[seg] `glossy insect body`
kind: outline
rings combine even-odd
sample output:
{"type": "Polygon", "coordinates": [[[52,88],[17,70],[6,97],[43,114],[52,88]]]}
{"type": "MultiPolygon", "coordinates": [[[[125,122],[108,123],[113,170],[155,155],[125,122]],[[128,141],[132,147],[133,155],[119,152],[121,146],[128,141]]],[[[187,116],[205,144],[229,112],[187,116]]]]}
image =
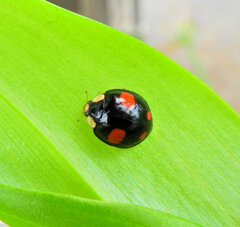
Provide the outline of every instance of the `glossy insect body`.
{"type": "Polygon", "coordinates": [[[84,107],[84,113],[87,118],[88,122],[93,129],[96,136],[104,142],[110,145],[122,148],[127,148],[132,147],[140,143],[148,136],[152,129],[152,118],[150,109],[146,101],[139,95],[131,91],[122,89],[113,89],[107,91],[103,94],[99,95],[92,100],[87,103],[84,107]]]}

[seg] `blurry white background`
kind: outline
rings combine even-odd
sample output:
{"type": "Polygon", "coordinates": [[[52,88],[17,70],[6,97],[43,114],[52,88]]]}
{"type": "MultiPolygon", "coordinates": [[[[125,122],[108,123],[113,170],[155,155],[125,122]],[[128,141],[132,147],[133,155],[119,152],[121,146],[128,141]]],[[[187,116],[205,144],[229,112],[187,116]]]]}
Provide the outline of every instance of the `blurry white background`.
{"type": "Polygon", "coordinates": [[[240,60],[239,56],[240,48],[240,13],[239,15],[240,4],[240,0],[210,0],[212,1],[204,0],[201,1],[197,0],[49,0],[52,2],[66,8],[111,26],[119,30],[132,35],[142,40],[174,60],[197,76],[206,83],[213,89],[235,109],[240,112],[240,60]]]}
{"type": "Polygon", "coordinates": [[[197,76],[214,90],[234,108],[240,112],[240,60],[239,56],[240,50],[240,0],[201,0],[203,1],[195,0],[48,0],[54,3],[81,14],[111,26],[119,30],[132,35],[142,40],[174,60],[197,76]]]}

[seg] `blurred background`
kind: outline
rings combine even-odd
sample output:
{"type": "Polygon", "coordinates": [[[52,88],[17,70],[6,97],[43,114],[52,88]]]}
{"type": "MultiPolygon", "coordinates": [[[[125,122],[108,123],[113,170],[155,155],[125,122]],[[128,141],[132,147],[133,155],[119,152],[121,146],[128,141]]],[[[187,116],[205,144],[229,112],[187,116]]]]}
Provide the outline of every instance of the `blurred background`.
{"type": "Polygon", "coordinates": [[[240,0],[201,0],[203,1],[195,0],[48,0],[53,3],[108,25],[136,37],[140,39],[171,58],[190,71],[213,89],[235,109],[240,112],[240,53],[240,0]]]}

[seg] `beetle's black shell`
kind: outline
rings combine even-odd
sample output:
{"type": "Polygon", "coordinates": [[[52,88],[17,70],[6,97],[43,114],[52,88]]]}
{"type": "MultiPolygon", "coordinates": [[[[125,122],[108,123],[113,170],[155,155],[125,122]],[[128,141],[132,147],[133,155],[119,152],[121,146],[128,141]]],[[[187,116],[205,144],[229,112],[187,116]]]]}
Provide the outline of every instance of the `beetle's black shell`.
{"type": "Polygon", "coordinates": [[[95,135],[104,142],[110,145],[122,148],[128,148],[136,145],[144,140],[148,136],[152,129],[152,116],[150,120],[147,119],[147,112],[150,112],[150,109],[146,101],[139,95],[131,91],[122,89],[114,89],[104,92],[105,97],[103,100],[96,102],[89,102],[89,110],[84,114],[93,118],[96,124],[94,131],[95,135]],[[113,144],[108,141],[108,136],[113,129],[117,128],[125,130],[126,134],[125,138],[118,144],[113,144]],[[135,105],[130,108],[122,105],[120,96],[122,92],[126,92],[132,94],[135,99],[135,105]],[[146,131],[146,136],[142,139],[139,137],[146,131]]]}

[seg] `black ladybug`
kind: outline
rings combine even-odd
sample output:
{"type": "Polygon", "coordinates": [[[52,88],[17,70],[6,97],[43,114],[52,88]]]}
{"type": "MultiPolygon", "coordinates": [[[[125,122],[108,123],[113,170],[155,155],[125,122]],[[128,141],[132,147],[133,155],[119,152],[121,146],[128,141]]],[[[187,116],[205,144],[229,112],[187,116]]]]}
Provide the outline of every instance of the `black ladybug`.
{"type": "Polygon", "coordinates": [[[150,109],[146,101],[139,95],[131,91],[122,89],[113,89],[107,91],[103,94],[96,96],[93,100],[89,101],[84,107],[84,113],[87,118],[89,124],[93,129],[95,134],[99,139],[108,144],[114,146],[121,148],[129,148],[134,146],[138,144],[144,140],[150,133],[152,129],[152,117],[150,109]]]}

